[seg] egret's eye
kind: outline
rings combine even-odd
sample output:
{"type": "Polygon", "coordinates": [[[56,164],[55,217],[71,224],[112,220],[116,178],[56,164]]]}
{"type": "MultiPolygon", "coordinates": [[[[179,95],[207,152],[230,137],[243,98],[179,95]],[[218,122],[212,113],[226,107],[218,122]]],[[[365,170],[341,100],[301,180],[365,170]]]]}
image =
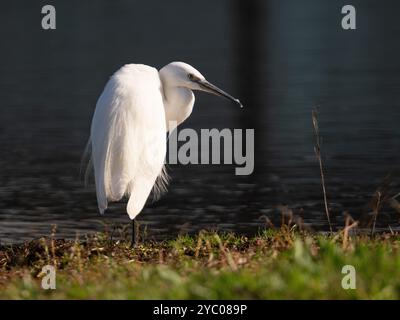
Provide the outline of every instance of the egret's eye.
{"type": "Polygon", "coordinates": [[[199,79],[194,75],[190,73],[188,75],[189,80],[194,81],[199,79]]]}

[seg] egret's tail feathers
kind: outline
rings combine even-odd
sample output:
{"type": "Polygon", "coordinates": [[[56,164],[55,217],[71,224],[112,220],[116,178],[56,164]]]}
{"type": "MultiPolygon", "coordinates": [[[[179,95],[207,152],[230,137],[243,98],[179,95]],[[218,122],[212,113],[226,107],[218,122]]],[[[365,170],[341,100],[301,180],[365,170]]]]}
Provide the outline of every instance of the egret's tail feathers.
{"type": "MultiPolygon", "coordinates": [[[[84,178],[85,187],[89,186],[89,178],[93,168],[92,153],[92,143],[90,137],[87,143],[81,160],[80,171],[80,177],[84,178]]],[[[107,196],[106,196],[102,180],[104,173],[101,173],[98,179],[96,179],[101,181],[96,181],[96,196],[97,194],[98,207],[100,214],[104,214],[104,213],[108,206],[107,196]]]]}
{"type": "Polygon", "coordinates": [[[103,207],[99,206],[98,208],[101,215],[104,215],[105,211],[106,211],[107,207],[103,207]]]}
{"type": "Polygon", "coordinates": [[[91,139],[89,138],[82,156],[80,166],[80,171],[79,175],[82,179],[83,177],[85,187],[87,187],[89,183],[89,179],[93,166],[91,152],[91,139]]]}
{"type": "Polygon", "coordinates": [[[156,180],[152,190],[152,200],[155,201],[159,200],[162,195],[167,192],[168,185],[170,180],[170,178],[167,171],[166,165],[164,165],[159,175],[156,180]]]}
{"type": "Polygon", "coordinates": [[[98,205],[99,210],[100,214],[104,214],[104,213],[108,206],[108,201],[103,181],[104,181],[104,174],[105,173],[101,172],[95,177],[96,183],[96,193],[98,205]]]}
{"type": "Polygon", "coordinates": [[[129,200],[127,206],[127,211],[130,219],[134,219],[142,210],[151,191],[152,190],[155,179],[149,179],[148,177],[144,178],[142,177],[138,177],[130,183],[130,195],[129,200]]]}
{"type": "Polygon", "coordinates": [[[91,157],[88,162],[85,170],[84,181],[86,188],[89,184],[89,180],[93,170],[93,162],[91,157]]]}

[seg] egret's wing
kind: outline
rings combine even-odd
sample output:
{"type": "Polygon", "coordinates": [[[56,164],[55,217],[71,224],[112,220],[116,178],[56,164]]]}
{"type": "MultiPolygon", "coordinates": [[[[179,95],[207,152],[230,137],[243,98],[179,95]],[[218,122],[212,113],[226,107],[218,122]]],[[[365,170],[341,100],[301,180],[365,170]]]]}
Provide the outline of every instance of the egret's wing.
{"type": "Polygon", "coordinates": [[[157,70],[148,66],[138,65],[126,65],[119,70],[111,77],[97,103],[91,129],[92,158],[95,173],[96,187],[99,210],[103,213],[107,206],[108,201],[118,201],[125,195],[130,196],[127,210],[132,220],[141,211],[150,193],[157,178],[162,172],[166,150],[166,123],[160,82],[157,70]]]}

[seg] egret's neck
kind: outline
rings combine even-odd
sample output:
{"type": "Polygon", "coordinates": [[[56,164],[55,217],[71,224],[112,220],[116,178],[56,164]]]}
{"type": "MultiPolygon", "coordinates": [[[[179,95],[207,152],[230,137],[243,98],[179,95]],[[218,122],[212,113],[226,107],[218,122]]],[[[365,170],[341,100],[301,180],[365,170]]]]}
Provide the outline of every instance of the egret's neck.
{"type": "Polygon", "coordinates": [[[167,130],[174,130],[173,121],[178,125],[187,119],[190,115],[192,111],[195,99],[193,92],[189,89],[183,87],[169,86],[163,84],[164,102],[167,130]]]}

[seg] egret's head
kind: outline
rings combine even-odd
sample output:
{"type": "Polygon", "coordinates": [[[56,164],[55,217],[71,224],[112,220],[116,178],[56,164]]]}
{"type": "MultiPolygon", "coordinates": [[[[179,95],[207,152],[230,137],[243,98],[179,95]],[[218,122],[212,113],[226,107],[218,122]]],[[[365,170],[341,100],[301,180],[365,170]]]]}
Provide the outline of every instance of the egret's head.
{"type": "Polygon", "coordinates": [[[217,87],[206,80],[204,76],[197,70],[193,67],[188,64],[181,62],[173,62],[163,67],[160,71],[160,75],[164,83],[168,85],[179,87],[184,87],[193,90],[198,90],[214,94],[225,98],[239,104],[242,108],[240,101],[217,87]]]}

